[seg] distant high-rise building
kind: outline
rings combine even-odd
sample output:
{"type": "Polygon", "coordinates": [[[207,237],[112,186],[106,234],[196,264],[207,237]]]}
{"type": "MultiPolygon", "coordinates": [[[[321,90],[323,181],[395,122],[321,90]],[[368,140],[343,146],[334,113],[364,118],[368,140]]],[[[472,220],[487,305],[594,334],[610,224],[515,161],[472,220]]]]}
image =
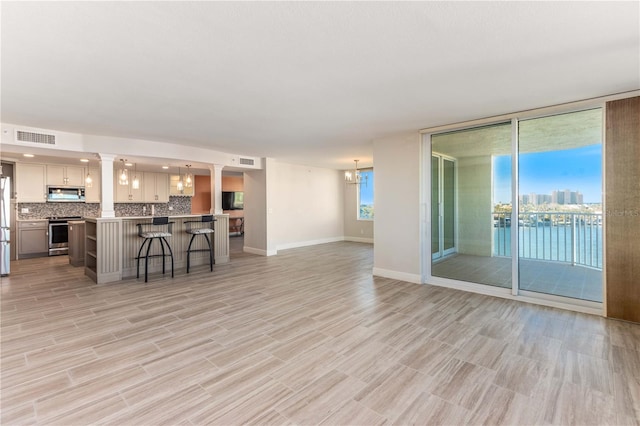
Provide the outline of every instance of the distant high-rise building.
{"type": "Polygon", "coordinates": [[[578,204],[583,204],[583,194],[578,191],[574,192],[568,189],[563,190],[555,190],[550,194],[540,194],[532,193],[520,195],[519,200],[522,205],[530,204],[534,205],[551,204],[563,205],[578,204]]]}
{"type": "Polygon", "coordinates": [[[568,205],[583,204],[583,195],[578,191],[572,191],[568,189],[564,190],[557,190],[553,191],[551,196],[552,200],[551,202],[555,204],[564,205],[568,205]]]}

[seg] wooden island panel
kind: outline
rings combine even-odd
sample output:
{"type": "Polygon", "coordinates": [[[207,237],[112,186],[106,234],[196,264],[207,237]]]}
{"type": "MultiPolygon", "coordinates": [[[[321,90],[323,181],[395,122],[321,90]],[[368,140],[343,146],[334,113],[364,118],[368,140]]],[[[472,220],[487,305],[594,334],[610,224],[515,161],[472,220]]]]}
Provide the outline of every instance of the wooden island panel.
{"type": "MultiPolygon", "coordinates": [[[[143,239],[138,236],[137,223],[151,223],[152,217],[148,217],[94,218],[86,218],[85,263],[85,274],[99,284],[118,281],[136,276],[136,258],[143,239]]],[[[169,221],[174,222],[172,226],[172,237],[167,239],[173,251],[175,270],[186,269],[186,253],[191,235],[186,233],[186,221],[199,220],[201,216],[197,215],[172,216],[169,221]]],[[[215,262],[219,264],[229,262],[229,220],[228,215],[215,215],[213,240],[214,248],[215,262]]],[[[191,254],[191,265],[196,266],[209,263],[209,256],[207,252],[197,252],[191,254]]],[[[162,268],[162,258],[151,258],[149,262],[149,273],[161,272],[162,268]]],[[[203,249],[208,247],[203,237],[196,237],[192,249],[203,249]]],[[[160,243],[153,243],[152,254],[161,254],[160,243]]],[[[142,259],[141,264],[141,274],[145,270],[142,259]]],[[[166,259],[166,264],[170,271],[170,260],[166,259]]]]}

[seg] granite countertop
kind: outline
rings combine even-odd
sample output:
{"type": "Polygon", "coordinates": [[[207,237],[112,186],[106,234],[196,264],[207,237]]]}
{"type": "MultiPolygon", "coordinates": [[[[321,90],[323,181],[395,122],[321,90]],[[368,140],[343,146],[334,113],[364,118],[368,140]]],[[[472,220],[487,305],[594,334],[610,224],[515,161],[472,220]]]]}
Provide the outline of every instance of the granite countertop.
{"type": "MultiPolygon", "coordinates": [[[[145,216],[121,216],[113,218],[102,218],[88,217],[85,219],[91,219],[95,220],[102,219],[107,219],[111,220],[115,219],[128,220],[134,220],[151,219],[154,217],[165,217],[157,215],[155,216],[147,215],[145,216]]],[[[168,215],[169,218],[191,218],[200,217],[204,214],[180,214],[178,215],[168,215]]],[[[228,214],[214,214],[214,216],[228,216],[228,214]]]]}

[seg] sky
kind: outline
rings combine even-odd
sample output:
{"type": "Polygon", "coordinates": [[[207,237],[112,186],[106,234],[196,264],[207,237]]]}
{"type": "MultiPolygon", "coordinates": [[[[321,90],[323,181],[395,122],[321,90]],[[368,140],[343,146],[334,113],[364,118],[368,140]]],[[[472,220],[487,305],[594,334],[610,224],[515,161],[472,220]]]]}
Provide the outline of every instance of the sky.
{"type": "Polygon", "coordinates": [[[367,170],[359,172],[364,176],[368,176],[367,180],[366,185],[360,185],[360,203],[366,205],[373,205],[373,199],[374,175],[372,170],[367,170]]]}
{"type": "MultiPolygon", "coordinates": [[[[519,194],[526,194],[532,193],[541,194],[550,194],[555,190],[565,190],[578,191],[583,194],[585,203],[602,203],[602,144],[572,149],[535,153],[519,154],[519,194]]],[[[497,156],[494,160],[494,202],[510,203],[511,199],[511,156],[497,156]]]]}

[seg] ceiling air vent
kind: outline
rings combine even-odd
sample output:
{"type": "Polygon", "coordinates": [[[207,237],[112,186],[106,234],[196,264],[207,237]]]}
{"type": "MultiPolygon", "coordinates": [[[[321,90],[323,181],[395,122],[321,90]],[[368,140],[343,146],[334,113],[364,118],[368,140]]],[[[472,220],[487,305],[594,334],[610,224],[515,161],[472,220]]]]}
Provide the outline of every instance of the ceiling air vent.
{"type": "Polygon", "coordinates": [[[16,140],[22,142],[27,142],[43,144],[50,144],[55,145],[55,135],[38,133],[32,132],[16,130],[16,140]]]}
{"type": "Polygon", "coordinates": [[[245,165],[254,165],[254,159],[242,158],[239,159],[240,164],[245,165]]]}

